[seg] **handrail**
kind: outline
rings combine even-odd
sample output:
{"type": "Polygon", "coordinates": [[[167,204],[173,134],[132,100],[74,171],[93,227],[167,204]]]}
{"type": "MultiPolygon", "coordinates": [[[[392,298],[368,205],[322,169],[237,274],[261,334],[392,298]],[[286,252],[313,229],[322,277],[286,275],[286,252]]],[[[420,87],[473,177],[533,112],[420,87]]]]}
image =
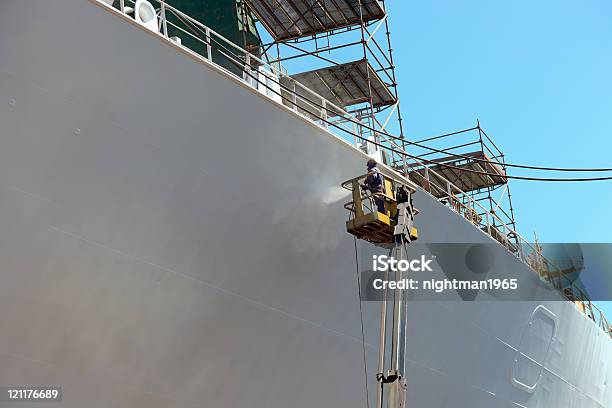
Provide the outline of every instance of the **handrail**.
{"type": "MultiPolygon", "coordinates": [[[[168,41],[193,53],[258,90],[260,84],[282,98],[282,103],[291,107],[293,112],[328,130],[330,125],[352,136],[354,145],[358,145],[357,140],[362,140],[366,143],[371,142],[363,135],[373,130],[358,118],[319,95],[277,68],[233,43],[207,26],[168,4],[163,0],[148,0],[159,4],[158,13],[160,31],[156,34],[168,41]],[[202,43],[207,51],[207,55],[203,56],[197,51],[176,43],[168,37],[167,28],[168,24],[202,43]],[[211,52],[214,48],[237,65],[242,66],[243,77],[238,76],[215,62],[211,52]],[[253,72],[259,73],[259,67],[265,67],[281,90],[277,91],[265,82],[255,78],[253,72]],[[204,39],[189,32],[167,19],[168,12],[204,36],[204,39]],[[213,45],[213,41],[223,43],[237,51],[239,55],[229,56],[213,45]],[[281,77],[291,83],[292,90],[281,84],[281,77]],[[329,113],[341,117],[337,121],[331,122],[328,117],[329,113]],[[298,101],[314,109],[316,114],[299,105],[298,101]],[[297,89],[311,96],[314,101],[299,93],[297,89]],[[290,95],[290,100],[283,96],[283,92],[290,95]],[[346,122],[352,124],[350,128],[345,127],[346,122]],[[303,114],[300,109],[308,114],[303,114]]],[[[519,233],[509,226],[499,217],[483,206],[445,177],[433,170],[416,157],[410,156],[410,160],[423,167],[424,175],[414,171],[409,175],[421,177],[424,181],[422,190],[468,220],[516,256],[521,261],[549,282],[562,293],[568,288],[575,294],[580,292],[584,309],[588,307],[596,324],[612,337],[612,327],[601,310],[590,301],[573,283],[560,274],[557,282],[549,276],[550,270],[543,275],[530,264],[529,254],[534,254],[559,273],[560,269],[547,259],[519,233]],[[510,248],[499,240],[493,233],[508,237],[508,243],[512,237],[516,242],[516,248],[510,248]],[[430,174],[447,185],[445,191],[431,181],[430,174]],[[484,221],[476,219],[473,215],[477,208],[483,211],[484,221]],[[432,187],[444,194],[440,199],[431,193],[432,187]],[[567,285],[563,285],[563,278],[569,281],[567,285]],[[526,247],[533,252],[525,254],[526,247]]],[[[403,164],[404,176],[409,177],[408,168],[416,165],[407,162],[408,156],[403,147],[397,143],[401,138],[373,131],[376,136],[390,147],[380,143],[374,143],[387,152],[391,158],[403,164]]],[[[135,4],[135,0],[119,0],[119,10],[101,0],[90,0],[121,14],[126,14],[125,2],[135,4]]],[[[477,127],[489,142],[499,151],[499,149],[484,131],[477,127]]],[[[343,135],[337,135],[344,139],[343,135]]]]}
{"type": "MultiPolygon", "coordinates": [[[[205,25],[166,3],[159,0],[152,0],[164,5],[164,9],[173,13],[177,16],[187,20],[201,29],[208,31],[210,37],[214,36],[236,50],[241,54],[245,55],[247,59],[252,63],[248,65],[249,69],[253,69],[253,61],[267,68],[273,73],[280,77],[286,78],[292,82],[292,84],[298,87],[312,96],[316,99],[319,99],[327,106],[326,111],[335,111],[343,116],[350,117],[354,122],[362,122],[349,113],[335,104],[327,100],[291,77],[267,62],[243,49],[205,25]]],[[[306,99],[302,95],[296,94],[296,96],[306,103],[312,105],[313,101],[306,99]]],[[[207,46],[213,45],[198,37],[190,35],[207,46]]],[[[176,25],[169,21],[168,23],[178,28],[176,25]]],[[[315,106],[318,110],[321,107],[315,106]]],[[[131,2],[132,0],[125,0],[131,2]]]]}

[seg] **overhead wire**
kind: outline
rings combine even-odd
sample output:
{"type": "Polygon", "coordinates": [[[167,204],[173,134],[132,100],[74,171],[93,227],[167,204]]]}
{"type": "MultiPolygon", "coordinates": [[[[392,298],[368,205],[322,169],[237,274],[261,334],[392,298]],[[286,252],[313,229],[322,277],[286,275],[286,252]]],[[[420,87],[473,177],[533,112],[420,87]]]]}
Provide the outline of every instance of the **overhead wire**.
{"type": "MultiPolygon", "coordinates": [[[[424,145],[419,142],[411,141],[404,139],[405,143],[429,150],[433,152],[444,153],[454,157],[469,159],[474,161],[500,165],[501,166],[528,169],[546,171],[573,172],[607,172],[612,171],[612,168],[565,168],[555,167],[535,166],[501,162],[494,160],[489,160],[481,159],[456,153],[452,153],[447,150],[442,150],[434,148],[430,146],[424,145]]],[[[426,141],[433,140],[448,136],[464,133],[469,131],[478,130],[484,133],[488,137],[485,132],[479,125],[475,127],[441,135],[440,135],[425,139],[426,141]]]]}

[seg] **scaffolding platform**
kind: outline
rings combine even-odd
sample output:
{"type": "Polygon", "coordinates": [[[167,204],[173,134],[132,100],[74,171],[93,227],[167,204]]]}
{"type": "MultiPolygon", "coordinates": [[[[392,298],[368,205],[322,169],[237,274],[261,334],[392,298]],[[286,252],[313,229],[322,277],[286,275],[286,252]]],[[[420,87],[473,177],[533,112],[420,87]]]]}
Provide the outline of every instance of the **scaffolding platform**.
{"type": "Polygon", "coordinates": [[[430,164],[428,173],[429,182],[426,177],[426,171],[424,167],[409,172],[410,179],[437,197],[448,196],[448,189],[446,179],[465,192],[469,192],[479,190],[483,188],[496,186],[506,184],[508,180],[504,169],[499,165],[494,162],[482,151],[477,152],[467,153],[461,155],[472,157],[486,162],[449,156],[432,160],[431,161],[459,168],[457,169],[437,164],[430,164]],[[493,174],[494,176],[475,173],[461,170],[468,170],[493,174]],[[434,172],[440,175],[438,177],[434,172]]]}
{"type": "MultiPolygon", "coordinates": [[[[397,100],[389,88],[366,60],[360,60],[295,74],[288,78],[281,78],[281,85],[292,90],[291,80],[295,80],[326,100],[342,108],[370,101],[368,81],[368,70],[371,86],[373,107],[379,107],[393,105],[397,100]]],[[[323,101],[307,91],[298,87],[295,92],[306,100],[297,100],[297,104],[301,108],[312,110],[312,106],[308,107],[308,101],[321,105],[323,101]]]]}
{"type": "Polygon", "coordinates": [[[248,0],[244,0],[250,9],[255,13],[261,23],[276,41],[287,41],[352,26],[371,21],[382,19],[385,15],[385,11],[378,0],[248,0]]]}

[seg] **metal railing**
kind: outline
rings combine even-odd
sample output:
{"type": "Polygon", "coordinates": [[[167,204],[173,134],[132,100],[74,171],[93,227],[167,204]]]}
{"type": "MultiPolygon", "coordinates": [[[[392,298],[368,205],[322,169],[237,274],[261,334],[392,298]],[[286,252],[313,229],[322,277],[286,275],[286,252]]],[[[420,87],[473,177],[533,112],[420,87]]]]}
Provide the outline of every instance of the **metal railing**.
{"type": "MultiPolygon", "coordinates": [[[[337,136],[359,148],[365,143],[370,143],[385,153],[391,162],[402,164],[394,169],[401,170],[406,178],[420,177],[423,190],[444,205],[470,222],[481,231],[493,238],[544,279],[548,281],[569,299],[575,302],[601,328],[612,337],[612,328],[601,311],[568,279],[559,273],[559,279],[554,278],[555,265],[540,255],[534,246],[497,216],[443,176],[428,167],[429,162],[411,155],[404,150],[401,138],[376,131],[342,108],[327,100],[292,78],[279,66],[274,66],[236,45],[210,28],[161,0],[149,0],[156,9],[158,21],[157,35],[214,65],[252,87],[273,100],[289,108],[297,114],[327,130],[333,130],[337,136]],[[193,49],[180,44],[177,38],[168,34],[171,29],[199,42],[200,46],[193,49]],[[547,273],[534,269],[532,260],[534,256],[542,258],[542,262],[554,270],[547,273]],[[424,167],[425,173],[409,172],[415,165],[424,167]],[[221,65],[215,55],[224,57],[221,65]],[[433,177],[445,183],[431,182],[433,177]],[[442,190],[438,184],[446,184],[442,190]],[[373,138],[363,136],[374,134],[373,138]]],[[[132,0],[117,0],[110,6],[102,0],[90,0],[124,16],[136,3],[132,0]]]]}

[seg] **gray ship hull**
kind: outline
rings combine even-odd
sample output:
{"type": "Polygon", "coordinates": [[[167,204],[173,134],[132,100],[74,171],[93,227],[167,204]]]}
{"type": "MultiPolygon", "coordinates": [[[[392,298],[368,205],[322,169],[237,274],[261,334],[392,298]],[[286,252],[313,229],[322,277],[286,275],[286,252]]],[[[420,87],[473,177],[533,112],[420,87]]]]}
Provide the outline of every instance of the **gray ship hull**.
{"type": "MultiPolygon", "coordinates": [[[[129,24],[93,2],[80,0],[13,0],[0,2],[0,304],[4,317],[0,337],[0,385],[51,385],[63,387],[63,407],[366,407],[364,369],[353,241],[344,228],[346,194],[338,184],[362,172],[365,156],[355,148],[224,73],[137,26],[129,24]]],[[[612,407],[612,348],[610,339],[569,302],[411,302],[408,317],[408,407],[612,407]],[[516,368],[530,322],[543,306],[557,324],[546,359],[516,368]],[[538,382],[532,390],[519,382],[517,376],[538,382]]],[[[421,211],[417,221],[422,242],[492,242],[490,238],[424,192],[417,192],[416,205],[421,211]]],[[[369,392],[373,404],[378,336],[378,303],[363,303],[369,392]]],[[[524,277],[535,273],[499,245],[500,268],[524,277]]],[[[364,263],[377,249],[360,243],[360,258],[364,263]]]]}

